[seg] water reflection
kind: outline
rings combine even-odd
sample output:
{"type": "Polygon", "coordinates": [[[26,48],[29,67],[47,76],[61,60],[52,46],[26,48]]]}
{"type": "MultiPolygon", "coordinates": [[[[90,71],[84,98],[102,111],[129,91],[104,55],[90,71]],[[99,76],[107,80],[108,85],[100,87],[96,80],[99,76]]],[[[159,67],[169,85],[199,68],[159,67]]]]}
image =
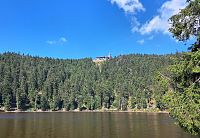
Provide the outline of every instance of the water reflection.
{"type": "Polygon", "coordinates": [[[167,114],[140,113],[79,113],[72,112],[68,113],[0,113],[0,128],[1,132],[0,134],[0,138],[162,138],[197,138],[186,133],[181,129],[178,126],[174,125],[173,120],[169,118],[167,114]]]}

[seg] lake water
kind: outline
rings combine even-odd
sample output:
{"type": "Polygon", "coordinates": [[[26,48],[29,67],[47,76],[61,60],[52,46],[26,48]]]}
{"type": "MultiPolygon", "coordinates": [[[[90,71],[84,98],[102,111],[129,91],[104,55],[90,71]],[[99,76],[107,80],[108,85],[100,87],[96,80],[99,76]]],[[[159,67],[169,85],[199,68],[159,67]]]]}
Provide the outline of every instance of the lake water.
{"type": "Polygon", "coordinates": [[[173,121],[168,114],[144,113],[110,113],[70,112],[64,113],[0,113],[0,138],[198,138],[183,131],[179,126],[175,125],[173,121]]]}

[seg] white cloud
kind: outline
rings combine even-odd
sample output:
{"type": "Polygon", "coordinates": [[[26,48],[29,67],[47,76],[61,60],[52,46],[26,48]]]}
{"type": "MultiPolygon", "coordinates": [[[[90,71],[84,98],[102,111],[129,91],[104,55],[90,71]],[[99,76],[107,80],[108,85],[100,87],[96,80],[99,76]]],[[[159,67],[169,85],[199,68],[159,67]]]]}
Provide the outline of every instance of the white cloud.
{"type": "Polygon", "coordinates": [[[148,40],[153,40],[154,38],[153,34],[152,36],[148,37],[148,40]]]}
{"type": "Polygon", "coordinates": [[[131,15],[131,22],[132,32],[139,32],[140,23],[135,16],[137,12],[141,11],[145,11],[145,9],[143,5],[140,1],[141,0],[107,0],[109,1],[113,4],[115,4],[127,14],[127,13],[131,15]]]}
{"type": "Polygon", "coordinates": [[[54,45],[59,44],[61,45],[67,42],[67,39],[64,37],[60,37],[59,39],[55,40],[47,40],[46,43],[50,45],[54,45]]]}
{"type": "Polygon", "coordinates": [[[54,40],[47,40],[46,43],[50,45],[56,44],[56,41],[54,40]]]}
{"type": "Polygon", "coordinates": [[[132,28],[132,32],[138,32],[139,30],[140,23],[137,19],[136,17],[132,17],[131,24],[132,28]]]}
{"type": "Polygon", "coordinates": [[[67,42],[67,39],[64,37],[62,37],[58,40],[63,43],[67,42]]]}
{"type": "Polygon", "coordinates": [[[170,26],[168,20],[171,16],[176,14],[182,9],[186,6],[186,4],[185,0],[169,0],[164,3],[158,11],[158,15],[154,16],[152,19],[136,29],[132,30],[134,32],[136,31],[141,33],[142,34],[149,34],[153,32],[161,32],[165,34],[169,33],[168,30],[170,26]]]}
{"type": "Polygon", "coordinates": [[[139,40],[136,42],[139,43],[141,45],[143,45],[145,42],[145,40],[143,39],[139,40]]]}
{"type": "Polygon", "coordinates": [[[113,4],[117,4],[119,8],[123,9],[125,12],[125,13],[129,13],[134,14],[137,12],[135,11],[145,11],[145,9],[142,4],[139,0],[108,0],[113,4]]]}

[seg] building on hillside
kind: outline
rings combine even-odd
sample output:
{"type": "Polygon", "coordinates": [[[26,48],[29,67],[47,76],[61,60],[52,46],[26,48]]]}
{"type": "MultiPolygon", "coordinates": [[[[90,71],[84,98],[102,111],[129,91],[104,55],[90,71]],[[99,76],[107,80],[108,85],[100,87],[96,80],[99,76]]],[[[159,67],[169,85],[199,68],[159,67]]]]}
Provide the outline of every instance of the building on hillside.
{"type": "Polygon", "coordinates": [[[92,61],[96,63],[97,63],[110,60],[111,58],[112,60],[112,57],[110,53],[108,56],[104,56],[96,57],[97,58],[92,61]]]}

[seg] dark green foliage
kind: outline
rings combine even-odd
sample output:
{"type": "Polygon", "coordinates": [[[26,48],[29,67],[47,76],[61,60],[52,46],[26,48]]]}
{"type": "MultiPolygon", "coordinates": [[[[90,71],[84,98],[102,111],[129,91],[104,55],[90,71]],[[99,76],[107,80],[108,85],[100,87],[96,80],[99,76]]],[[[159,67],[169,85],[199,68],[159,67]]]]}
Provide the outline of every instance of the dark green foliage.
{"type": "Polygon", "coordinates": [[[170,58],[172,55],[159,56],[157,55],[146,55],[138,54],[134,55],[120,56],[106,62],[101,63],[100,65],[96,65],[92,60],[88,58],[79,60],[66,60],[26,56],[13,53],[5,53],[0,55],[0,101],[2,106],[6,107],[6,111],[13,107],[19,110],[26,110],[28,109],[35,110],[39,109],[44,110],[72,110],[76,109],[83,110],[94,110],[103,108],[125,110],[133,108],[147,108],[148,103],[153,96],[152,93],[154,83],[153,80],[154,73],[161,67],[166,66],[172,63],[170,58]]]}
{"type": "Polygon", "coordinates": [[[169,108],[170,114],[177,120],[181,127],[185,128],[189,133],[200,135],[200,34],[198,26],[199,26],[200,6],[200,0],[187,0],[188,5],[177,14],[171,17],[170,20],[172,24],[171,28],[169,30],[177,40],[182,41],[186,41],[191,37],[196,38],[196,42],[190,47],[191,51],[186,53],[180,58],[175,60],[178,61],[166,70],[159,74],[158,73],[156,89],[157,93],[157,101],[161,109],[162,108],[169,108]]]}
{"type": "Polygon", "coordinates": [[[9,66],[5,68],[7,71],[6,73],[5,71],[4,79],[2,83],[2,94],[1,94],[2,96],[3,104],[5,108],[5,110],[10,110],[10,109],[12,105],[12,90],[11,86],[12,82],[11,70],[9,66]]]}
{"type": "Polygon", "coordinates": [[[47,97],[43,96],[42,95],[41,102],[41,110],[44,111],[48,110],[50,107],[49,108],[49,103],[47,99],[47,97]]]}
{"type": "Polygon", "coordinates": [[[156,96],[161,99],[156,101],[160,103],[159,104],[160,108],[169,108],[170,114],[177,120],[180,125],[188,131],[193,134],[200,134],[200,79],[200,73],[199,69],[200,63],[200,51],[195,51],[197,52],[192,52],[186,53],[182,56],[181,60],[178,60],[176,64],[171,66],[166,70],[162,72],[164,74],[159,74],[157,78],[157,87],[158,87],[156,95],[156,96]]]}

